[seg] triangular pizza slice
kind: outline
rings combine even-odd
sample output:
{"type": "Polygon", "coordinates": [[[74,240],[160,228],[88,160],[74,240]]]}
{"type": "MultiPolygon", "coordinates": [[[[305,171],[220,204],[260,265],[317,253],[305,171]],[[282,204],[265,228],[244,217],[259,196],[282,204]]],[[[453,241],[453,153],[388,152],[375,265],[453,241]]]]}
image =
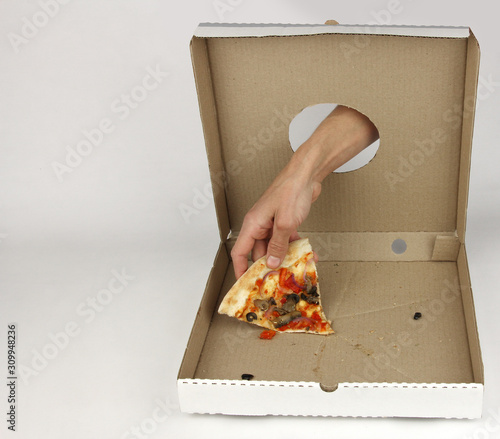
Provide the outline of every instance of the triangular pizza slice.
{"type": "Polygon", "coordinates": [[[327,335],[333,333],[330,322],[326,318],[322,308],[316,268],[312,249],[308,239],[300,239],[290,243],[286,257],[280,267],[274,270],[267,267],[265,257],[259,258],[237,281],[224,298],[219,308],[218,313],[235,317],[240,320],[257,325],[272,331],[283,332],[304,332],[327,335]]]}

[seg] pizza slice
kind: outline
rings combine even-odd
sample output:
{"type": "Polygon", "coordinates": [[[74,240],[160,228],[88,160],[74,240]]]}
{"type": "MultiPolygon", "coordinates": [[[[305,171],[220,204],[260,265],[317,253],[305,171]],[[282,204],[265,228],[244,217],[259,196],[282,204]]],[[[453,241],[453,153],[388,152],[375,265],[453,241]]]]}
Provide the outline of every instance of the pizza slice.
{"type": "Polygon", "coordinates": [[[267,333],[261,334],[261,338],[272,338],[274,331],[281,332],[304,332],[327,335],[333,333],[330,322],[326,318],[322,308],[316,268],[312,249],[308,239],[300,239],[290,243],[286,257],[280,267],[274,270],[267,267],[265,256],[256,261],[234,285],[225,296],[218,310],[219,314],[226,314],[267,329],[267,333]]]}

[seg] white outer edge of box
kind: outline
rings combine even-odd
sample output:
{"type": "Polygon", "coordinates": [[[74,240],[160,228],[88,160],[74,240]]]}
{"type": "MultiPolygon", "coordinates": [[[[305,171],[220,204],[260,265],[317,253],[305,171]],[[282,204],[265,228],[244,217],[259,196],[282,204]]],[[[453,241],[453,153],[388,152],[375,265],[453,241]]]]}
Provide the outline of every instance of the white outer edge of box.
{"type": "Polygon", "coordinates": [[[178,392],[181,411],[188,413],[242,415],[260,416],[265,415],[368,417],[412,417],[435,418],[464,418],[473,419],[481,417],[483,400],[483,385],[475,383],[470,384],[406,383],[340,383],[335,391],[329,392],[323,390],[318,382],[294,382],[188,379],[178,379],[178,392]]]}
{"type": "Polygon", "coordinates": [[[456,27],[442,26],[406,26],[362,25],[311,25],[289,24],[235,24],[213,23],[201,23],[195,31],[194,36],[204,38],[233,37],[257,37],[280,36],[312,35],[323,34],[360,34],[402,36],[445,38],[468,38],[470,34],[469,28],[461,26],[456,27]]]}

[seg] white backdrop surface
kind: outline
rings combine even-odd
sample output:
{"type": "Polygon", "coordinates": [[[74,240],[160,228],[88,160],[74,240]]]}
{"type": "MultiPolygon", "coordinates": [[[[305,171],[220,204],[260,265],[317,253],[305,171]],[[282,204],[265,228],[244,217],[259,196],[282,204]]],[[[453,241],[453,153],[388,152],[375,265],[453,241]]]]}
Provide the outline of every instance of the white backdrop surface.
{"type": "MultiPolygon", "coordinates": [[[[498,327],[500,268],[498,253],[500,246],[499,160],[500,56],[497,28],[497,7],[493,2],[384,0],[350,2],[330,1],[194,0],[189,2],[94,0],[0,0],[0,364],[1,376],[7,384],[7,324],[16,322],[18,371],[16,432],[9,432],[6,413],[0,424],[0,438],[146,438],[241,437],[293,435],[297,437],[409,437],[474,438],[500,437],[500,395],[498,327]],[[177,403],[176,376],[218,243],[215,213],[210,199],[199,195],[210,182],[188,46],[192,34],[198,22],[321,23],[330,18],[346,23],[466,25],[472,28],[483,50],[473,152],[467,236],[467,245],[486,375],[484,418],[475,421],[445,420],[305,418],[275,417],[253,418],[180,414],[177,403]],[[196,214],[182,216],[180,206],[192,204],[197,193],[196,214]]],[[[7,413],[7,385],[0,385],[0,412],[7,413]]]]}

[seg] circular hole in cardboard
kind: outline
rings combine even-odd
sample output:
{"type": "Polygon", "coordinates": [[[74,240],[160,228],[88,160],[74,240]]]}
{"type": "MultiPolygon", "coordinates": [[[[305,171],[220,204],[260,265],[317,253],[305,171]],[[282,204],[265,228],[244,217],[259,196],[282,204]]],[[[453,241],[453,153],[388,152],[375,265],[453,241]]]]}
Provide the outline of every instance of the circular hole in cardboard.
{"type": "MultiPolygon", "coordinates": [[[[307,107],[294,117],[290,123],[289,128],[289,139],[291,147],[294,152],[308,139],[324,119],[336,108],[338,104],[330,103],[321,103],[307,107]]],[[[363,167],[369,163],[375,156],[380,145],[380,140],[378,139],[354,157],[334,171],[336,173],[341,173],[353,171],[363,167]]]]}
{"type": "Polygon", "coordinates": [[[407,246],[406,242],[402,239],[398,238],[393,241],[391,247],[392,251],[396,254],[402,254],[407,250],[407,246]]]}

